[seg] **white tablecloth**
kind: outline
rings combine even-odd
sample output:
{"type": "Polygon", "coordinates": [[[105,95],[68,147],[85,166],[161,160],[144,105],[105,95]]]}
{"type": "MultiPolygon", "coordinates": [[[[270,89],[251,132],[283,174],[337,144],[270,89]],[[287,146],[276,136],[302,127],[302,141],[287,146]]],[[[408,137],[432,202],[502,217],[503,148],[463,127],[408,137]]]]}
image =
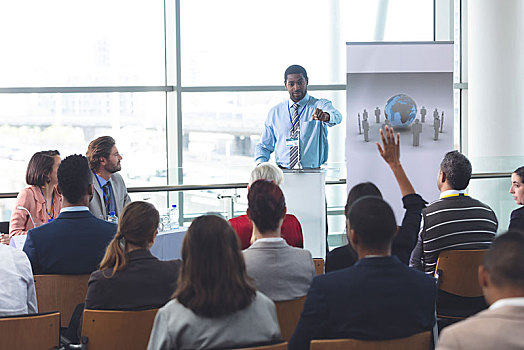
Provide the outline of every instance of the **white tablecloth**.
{"type": "Polygon", "coordinates": [[[181,259],[181,253],[182,243],[188,228],[183,227],[167,231],[163,231],[158,233],[154,244],[150,250],[152,254],[161,260],[181,259]]]}

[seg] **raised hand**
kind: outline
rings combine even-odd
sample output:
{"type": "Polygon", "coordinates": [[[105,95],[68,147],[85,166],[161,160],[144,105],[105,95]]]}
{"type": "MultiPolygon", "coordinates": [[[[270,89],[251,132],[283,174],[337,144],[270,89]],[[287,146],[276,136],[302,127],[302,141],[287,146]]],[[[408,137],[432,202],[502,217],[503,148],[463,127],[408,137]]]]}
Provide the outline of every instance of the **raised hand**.
{"type": "Polygon", "coordinates": [[[389,166],[400,165],[400,148],[399,133],[396,134],[396,141],[395,138],[394,132],[392,127],[385,126],[385,136],[382,129],[380,129],[380,135],[382,142],[382,146],[377,142],[377,146],[379,153],[389,166]]]}

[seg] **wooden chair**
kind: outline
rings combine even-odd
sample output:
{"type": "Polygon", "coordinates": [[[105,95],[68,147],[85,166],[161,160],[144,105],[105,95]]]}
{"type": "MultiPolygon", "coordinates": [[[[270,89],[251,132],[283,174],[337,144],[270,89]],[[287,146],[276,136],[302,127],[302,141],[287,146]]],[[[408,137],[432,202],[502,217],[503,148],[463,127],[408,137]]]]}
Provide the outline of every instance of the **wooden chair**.
{"type": "Polygon", "coordinates": [[[287,350],[288,343],[286,342],[282,343],[276,344],[271,345],[261,346],[246,348],[236,349],[239,350],[287,350]]]}
{"type": "Polygon", "coordinates": [[[0,349],[20,349],[43,350],[51,350],[59,345],[60,317],[60,312],[52,312],[54,313],[16,316],[11,316],[0,318],[0,349]]]}
{"type": "Polygon", "coordinates": [[[85,309],[83,314],[82,333],[82,338],[87,336],[87,348],[95,350],[120,350],[143,350],[147,348],[155,317],[158,309],[154,309],[141,311],[121,311],[93,310],[85,309]]]}
{"type": "Polygon", "coordinates": [[[320,258],[313,258],[313,261],[315,266],[316,274],[319,275],[324,274],[324,259],[320,258]]]}
{"type": "Polygon", "coordinates": [[[294,332],[300,318],[304,305],[307,296],[305,296],[298,299],[286,301],[279,301],[275,302],[276,309],[278,321],[280,326],[282,339],[286,341],[289,341],[294,332]]]}
{"type": "Polygon", "coordinates": [[[430,343],[430,331],[418,333],[409,337],[397,339],[387,340],[371,341],[351,339],[316,340],[311,340],[310,350],[425,350],[429,349],[430,343]]]}
{"type": "Polygon", "coordinates": [[[39,312],[44,312],[59,311],[61,314],[61,327],[67,327],[70,321],[73,312],[76,306],[85,301],[87,290],[87,285],[90,275],[86,274],[83,275],[35,275],[34,278],[39,312]]]}
{"type": "Polygon", "coordinates": [[[478,280],[478,268],[482,263],[484,255],[487,250],[445,250],[440,253],[437,262],[435,272],[438,288],[446,292],[463,297],[477,297],[484,296],[478,280]]]}

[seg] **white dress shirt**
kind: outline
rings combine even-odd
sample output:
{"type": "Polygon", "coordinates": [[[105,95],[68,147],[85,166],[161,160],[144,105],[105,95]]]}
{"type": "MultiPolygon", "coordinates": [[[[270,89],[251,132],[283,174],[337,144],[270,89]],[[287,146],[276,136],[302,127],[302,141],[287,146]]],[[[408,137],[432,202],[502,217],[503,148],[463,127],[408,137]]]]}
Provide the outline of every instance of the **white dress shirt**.
{"type": "Polygon", "coordinates": [[[512,298],[508,298],[500,299],[493,303],[489,308],[489,309],[494,310],[504,306],[515,306],[524,307],[524,297],[514,297],[512,298]]]}
{"type": "Polygon", "coordinates": [[[4,316],[37,313],[37,301],[32,270],[29,260],[25,253],[15,248],[1,244],[0,245],[0,316],[4,316]]]}

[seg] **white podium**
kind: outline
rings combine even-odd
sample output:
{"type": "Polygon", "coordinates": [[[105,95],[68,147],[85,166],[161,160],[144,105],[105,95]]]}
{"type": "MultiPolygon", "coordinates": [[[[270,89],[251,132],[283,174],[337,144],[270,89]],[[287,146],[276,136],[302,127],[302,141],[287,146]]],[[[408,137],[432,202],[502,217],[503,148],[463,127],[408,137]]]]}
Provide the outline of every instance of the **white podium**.
{"type": "Polygon", "coordinates": [[[287,209],[287,213],[295,215],[298,219],[302,227],[304,242],[304,248],[310,251],[314,258],[321,258],[325,259],[326,251],[326,209],[325,186],[325,170],[321,169],[284,170],[283,169],[285,181],[281,187],[285,197],[287,209]]]}

